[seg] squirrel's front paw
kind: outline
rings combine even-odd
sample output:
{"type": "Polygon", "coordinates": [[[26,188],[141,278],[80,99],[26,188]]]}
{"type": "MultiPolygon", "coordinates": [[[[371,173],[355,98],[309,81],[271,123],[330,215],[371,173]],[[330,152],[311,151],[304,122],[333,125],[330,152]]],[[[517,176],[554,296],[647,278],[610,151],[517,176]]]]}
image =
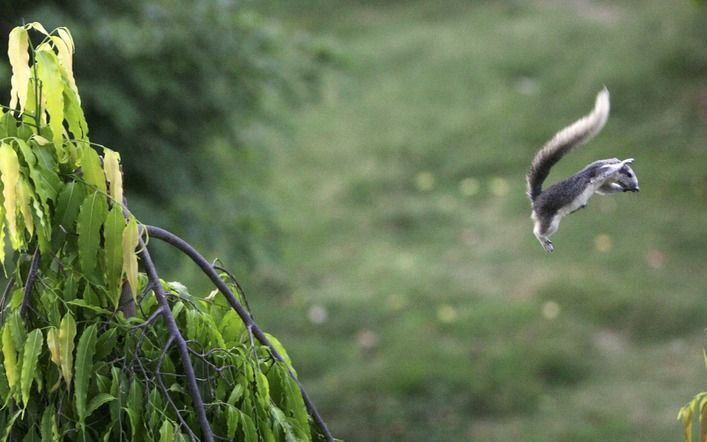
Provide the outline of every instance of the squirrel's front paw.
{"type": "Polygon", "coordinates": [[[544,249],[548,252],[552,252],[554,251],[554,247],[552,242],[550,240],[546,240],[543,244],[544,249]]]}

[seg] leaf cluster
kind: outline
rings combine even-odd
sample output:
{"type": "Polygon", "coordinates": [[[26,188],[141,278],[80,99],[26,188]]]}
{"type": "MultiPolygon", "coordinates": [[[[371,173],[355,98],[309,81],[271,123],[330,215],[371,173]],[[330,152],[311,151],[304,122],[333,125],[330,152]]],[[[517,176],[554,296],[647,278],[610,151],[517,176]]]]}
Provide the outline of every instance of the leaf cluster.
{"type": "MultiPolygon", "coordinates": [[[[181,283],[150,279],[138,269],[138,258],[146,241],[138,222],[125,205],[120,156],[109,148],[91,143],[72,68],[73,38],[65,27],[49,32],[37,22],[11,30],[8,52],[13,75],[10,105],[0,110],[0,250],[7,244],[13,257],[0,256],[10,280],[0,301],[0,440],[156,440],[165,441],[221,438],[248,441],[312,441],[309,416],[289,358],[275,337],[267,336],[284,359],[276,360],[269,349],[255,342],[251,330],[220,296],[195,297],[181,283]],[[197,417],[197,407],[202,405],[214,434],[207,434],[197,417]],[[191,371],[198,386],[198,396],[184,386],[191,371]],[[167,303],[161,306],[157,294],[166,293],[167,303]],[[35,46],[30,34],[39,34],[41,42],[35,46]],[[178,328],[168,327],[171,318],[178,328]]],[[[237,283],[227,272],[220,277],[239,295],[237,283]]]]}
{"type": "Polygon", "coordinates": [[[160,214],[167,229],[185,222],[198,227],[190,230],[204,245],[219,246],[214,237],[229,236],[229,252],[252,261],[270,244],[265,239],[275,231],[266,201],[257,184],[267,174],[268,154],[248,138],[255,122],[272,121],[272,97],[294,103],[311,96],[316,87],[326,50],[309,36],[284,30],[275,23],[254,12],[248,2],[236,1],[194,2],[190,0],[100,1],[79,0],[68,2],[39,0],[31,2],[8,2],[0,7],[0,22],[7,20],[18,23],[38,20],[54,26],[69,25],[81,45],[76,61],[77,78],[82,86],[83,107],[96,140],[107,140],[124,155],[127,188],[131,192],[133,209],[144,215],[160,214]],[[203,189],[220,187],[228,190],[229,200],[202,202],[203,189]],[[213,225],[209,216],[212,210],[229,211],[228,223],[213,225]],[[170,174],[154,173],[156,168],[170,170],[170,174]]]}

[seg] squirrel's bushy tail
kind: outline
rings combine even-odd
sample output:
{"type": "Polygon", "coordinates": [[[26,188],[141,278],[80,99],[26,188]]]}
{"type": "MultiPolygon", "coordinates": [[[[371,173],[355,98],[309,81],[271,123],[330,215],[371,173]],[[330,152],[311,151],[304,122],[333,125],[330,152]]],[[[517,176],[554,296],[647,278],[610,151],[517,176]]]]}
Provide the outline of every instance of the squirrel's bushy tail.
{"type": "Polygon", "coordinates": [[[528,195],[532,203],[542,191],[542,184],[549,174],[552,167],[566,154],[571,150],[588,141],[600,131],[606,122],[609,114],[610,106],[608,89],[604,88],[597,95],[594,108],[591,113],[573,123],[559,132],[538,151],[533,160],[527,176],[528,195]]]}

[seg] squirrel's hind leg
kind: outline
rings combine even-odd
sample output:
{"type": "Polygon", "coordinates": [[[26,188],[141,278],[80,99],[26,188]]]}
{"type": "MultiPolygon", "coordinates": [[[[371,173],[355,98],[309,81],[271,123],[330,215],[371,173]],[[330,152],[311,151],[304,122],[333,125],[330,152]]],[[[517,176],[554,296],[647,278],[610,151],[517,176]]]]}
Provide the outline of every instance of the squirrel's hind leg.
{"type": "Polygon", "coordinates": [[[537,216],[538,215],[533,211],[532,217],[535,222],[534,230],[533,233],[546,251],[551,252],[555,250],[552,241],[548,238],[558,230],[561,217],[557,215],[545,218],[537,216]]]}

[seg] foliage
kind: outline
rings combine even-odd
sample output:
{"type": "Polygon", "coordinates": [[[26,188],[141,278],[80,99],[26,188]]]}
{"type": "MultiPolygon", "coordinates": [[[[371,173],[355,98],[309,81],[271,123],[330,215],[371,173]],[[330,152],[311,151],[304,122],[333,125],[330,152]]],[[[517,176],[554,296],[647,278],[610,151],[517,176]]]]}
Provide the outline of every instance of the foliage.
{"type": "Polygon", "coordinates": [[[703,442],[707,436],[707,392],[701,392],[694,397],[690,402],[681,408],[678,415],[678,419],[682,422],[683,426],[685,442],[693,442],[693,426],[696,421],[698,425],[697,430],[699,436],[698,441],[703,442]]]}
{"type": "MultiPolygon", "coordinates": [[[[178,282],[166,282],[138,271],[138,255],[145,266],[155,269],[145,245],[144,230],[124,204],[119,154],[106,147],[91,143],[72,68],[73,38],[65,27],[49,33],[37,22],[11,30],[8,52],[13,75],[10,105],[0,113],[0,179],[2,186],[0,229],[13,255],[2,260],[11,275],[1,303],[2,363],[0,367],[0,424],[2,440],[187,440],[196,437],[213,440],[199,417],[202,408],[217,437],[249,441],[266,440],[308,441],[313,438],[308,411],[287,355],[272,335],[269,346],[254,342],[254,325],[247,325],[221,296],[196,297],[178,282]],[[42,40],[34,46],[34,33],[42,40]]],[[[220,275],[231,290],[241,296],[235,280],[227,272],[220,275]]]]}
{"type": "Polygon", "coordinates": [[[253,263],[260,254],[272,252],[266,239],[275,233],[268,205],[258,189],[268,173],[267,152],[251,137],[255,123],[274,119],[267,103],[274,95],[295,102],[309,96],[316,85],[322,57],[325,52],[306,34],[286,31],[252,11],[249,2],[237,1],[147,0],[69,1],[38,0],[30,2],[3,2],[0,6],[0,20],[4,25],[35,21],[55,26],[66,25],[70,27],[80,47],[75,60],[76,76],[81,86],[83,108],[92,126],[93,140],[108,140],[124,156],[126,180],[133,210],[145,218],[160,218],[165,227],[189,232],[189,236],[229,257],[236,256],[243,262],[253,263]],[[226,190],[230,196],[211,200],[209,207],[203,203],[202,192],[206,187],[226,190]],[[216,225],[210,222],[213,211],[222,212],[229,222],[216,225]],[[154,168],[164,168],[172,173],[155,173],[154,168]],[[220,247],[224,237],[228,238],[229,248],[220,247]]]}

